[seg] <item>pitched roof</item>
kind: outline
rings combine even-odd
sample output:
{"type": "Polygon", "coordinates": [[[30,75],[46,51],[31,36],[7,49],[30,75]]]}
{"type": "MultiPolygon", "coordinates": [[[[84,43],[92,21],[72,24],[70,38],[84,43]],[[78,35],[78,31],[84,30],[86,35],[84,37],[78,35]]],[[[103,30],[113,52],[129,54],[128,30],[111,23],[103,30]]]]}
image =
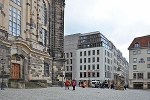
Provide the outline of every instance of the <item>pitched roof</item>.
{"type": "Polygon", "coordinates": [[[140,45],[140,47],[148,47],[148,42],[150,42],[150,35],[145,35],[147,36],[138,37],[134,38],[134,39],[130,45],[128,49],[133,48],[134,48],[134,45],[137,41],[140,45]]]}

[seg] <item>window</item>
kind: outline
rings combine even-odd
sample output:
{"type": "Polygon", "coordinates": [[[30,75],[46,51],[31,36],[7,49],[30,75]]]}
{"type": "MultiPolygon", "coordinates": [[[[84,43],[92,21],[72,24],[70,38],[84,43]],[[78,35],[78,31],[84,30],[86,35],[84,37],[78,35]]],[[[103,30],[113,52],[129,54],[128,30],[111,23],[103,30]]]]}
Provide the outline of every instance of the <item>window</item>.
{"type": "Polygon", "coordinates": [[[70,70],[72,71],[72,66],[70,66],[70,70]]]}
{"type": "Polygon", "coordinates": [[[90,63],[90,58],[88,58],[88,63],[90,63]]]}
{"type": "Polygon", "coordinates": [[[139,50],[138,49],[137,54],[141,54],[141,51],[139,50]]]}
{"type": "Polygon", "coordinates": [[[21,6],[21,0],[10,0],[19,6],[21,6]]]}
{"type": "Polygon", "coordinates": [[[105,66],[105,71],[106,69],[106,64],[105,66]]]}
{"type": "Polygon", "coordinates": [[[86,77],[86,72],[84,72],[84,77],[86,77]]]}
{"type": "Polygon", "coordinates": [[[134,47],[140,47],[140,45],[137,41],[134,45],[134,47]]]}
{"type": "Polygon", "coordinates": [[[86,58],[84,58],[84,63],[86,63],[86,58]]]}
{"type": "Polygon", "coordinates": [[[86,65],[84,65],[84,70],[86,70],[86,65]]]}
{"type": "Polygon", "coordinates": [[[95,77],[95,72],[92,72],[92,77],[95,77]]]}
{"type": "Polygon", "coordinates": [[[93,50],[93,55],[95,55],[95,50],[93,50]]]}
{"type": "Polygon", "coordinates": [[[82,78],[82,72],[80,72],[80,78],[82,78]]]}
{"type": "Polygon", "coordinates": [[[82,65],[80,65],[80,70],[82,70],[82,65]]]}
{"type": "Polygon", "coordinates": [[[148,50],[147,53],[150,54],[150,50],[148,50]]]}
{"type": "Polygon", "coordinates": [[[133,63],[136,63],[137,62],[137,58],[133,58],[133,63]]]}
{"type": "Polygon", "coordinates": [[[92,55],[91,54],[90,50],[89,52],[88,50],[88,56],[92,55]]]}
{"type": "Polygon", "coordinates": [[[139,79],[143,79],[143,73],[137,73],[137,78],[139,79]]]}
{"type": "Polygon", "coordinates": [[[69,71],[69,69],[67,65],[66,67],[66,71],[69,71]]]}
{"type": "Polygon", "coordinates": [[[82,58],[80,58],[80,63],[82,63],[82,58]]]}
{"type": "Polygon", "coordinates": [[[88,70],[90,70],[90,65],[88,65],[88,70]]]}
{"type": "Polygon", "coordinates": [[[97,69],[99,69],[99,64],[97,64],[97,69]]]}
{"type": "Polygon", "coordinates": [[[21,11],[14,7],[10,5],[9,8],[9,30],[11,35],[16,36],[20,36],[21,32],[21,11]]]}
{"type": "Polygon", "coordinates": [[[42,41],[42,43],[45,47],[46,45],[46,35],[47,31],[44,29],[42,29],[41,35],[42,41]]]}
{"type": "Polygon", "coordinates": [[[99,57],[97,57],[97,62],[99,62],[99,57]]]}
{"type": "Polygon", "coordinates": [[[49,67],[48,63],[44,62],[44,76],[48,77],[49,75],[49,67]]]}
{"type": "Polygon", "coordinates": [[[84,56],[86,56],[86,51],[84,51],[84,56]]]}
{"type": "Polygon", "coordinates": [[[99,55],[99,50],[97,50],[97,55],[99,55]]]}
{"type": "Polygon", "coordinates": [[[93,57],[93,62],[95,62],[95,57],[93,57]]]}
{"type": "Polygon", "coordinates": [[[97,72],[97,77],[99,77],[99,72],[97,72]]]}
{"type": "Polygon", "coordinates": [[[82,56],[82,52],[80,52],[80,56],[82,56]]]}
{"type": "Polygon", "coordinates": [[[150,78],[150,72],[148,72],[147,77],[149,80],[150,78]]]}
{"type": "Polygon", "coordinates": [[[133,79],[136,79],[136,73],[133,73],[133,79]]]}
{"type": "Polygon", "coordinates": [[[150,57],[147,57],[147,61],[150,61],[150,57]]]}
{"type": "Polygon", "coordinates": [[[95,69],[95,65],[92,65],[92,69],[94,70],[95,69]]]}
{"type": "Polygon", "coordinates": [[[105,58],[105,63],[106,61],[106,56],[105,58]]]}
{"type": "Polygon", "coordinates": [[[90,77],[90,72],[88,72],[88,77],[90,77]]]}
{"type": "Polygon", "coordinates": [[[67,59],[67,64],[69,64],[69,61],[67,59]]]}
{"type": "Polygon", "coordinates": [[[66,53],[68,59],[69,56],[69,53],[66,53]]]}
{"type": "Polygon", "coordinates": [[[136,51],[133,51],[133,55],[136,55],[136,51]]]}
{"type": "Polygon", "coordinates": [[[133,70],[137,70],[137,65],[133,65],[133,70]]]}
{"type": "Polygon", "coordinates": [[[148,63],[147,68],[150,68],[150,64],[149,65],[148,63]]]}
{"type": "Polygon", "coordinates": [[[72,64],[72,59],[70,59],[70,64],[72,64]]]}
{"type": "Polygon", "coordinates": [[[47,10],[46,5],[44,1],[45,0],[43,0],[42,7],[42,24],[45,26],[47,23],[47,10]]]}
{"type": "Polygon", "coordinates": [[[70,56],[72,57],[72,52],[70,52],[70,56]]]}

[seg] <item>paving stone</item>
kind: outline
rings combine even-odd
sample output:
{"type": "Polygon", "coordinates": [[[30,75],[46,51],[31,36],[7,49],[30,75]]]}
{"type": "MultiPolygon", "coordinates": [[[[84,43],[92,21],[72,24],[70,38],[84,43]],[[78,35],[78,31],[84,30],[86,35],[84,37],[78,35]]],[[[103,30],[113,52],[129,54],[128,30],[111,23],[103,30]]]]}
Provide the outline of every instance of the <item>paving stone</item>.
{"type": "Polygon", "coordinates": [[[71,86],[69,90],[65,90],[65,88],[57,87],[48,87],[50,88],[26,89],[16,89],[6,88],[5,90],[1,90],[0,93],[0,100],[150,100],[150,90],[139,90],[129,89],[122,91],[124,90],[116,90],[108,89],[90,88],[86,88],[76,87],[76,89],[77,90],[73,91],[71,86]]]}

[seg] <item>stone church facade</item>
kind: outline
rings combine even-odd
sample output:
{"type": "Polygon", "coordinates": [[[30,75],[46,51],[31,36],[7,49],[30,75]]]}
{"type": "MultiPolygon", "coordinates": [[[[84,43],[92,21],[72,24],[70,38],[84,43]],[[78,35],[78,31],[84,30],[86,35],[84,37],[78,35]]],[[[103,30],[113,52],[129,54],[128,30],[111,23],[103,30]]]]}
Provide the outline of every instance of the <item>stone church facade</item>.
{"type": "MultiPolygon", "coordinates": [[[[63,52],[64,20],[64,12],[65,0],[0,0],[0,55],[0,59],[3,58],[5,59],[4,70],[4,81],[6,85],[6,86],[15,87],[25,88],[25,82],[36,81],[45,80],[45,85],[57,84],[61,81],[63,74],[63,63],[64,65],[63,52]],[[19,86],[17,85],[20,84],[19,86]]],[[[0,66],[0,80],[1,82],[2,74],[2,63],[0,66]]]]}

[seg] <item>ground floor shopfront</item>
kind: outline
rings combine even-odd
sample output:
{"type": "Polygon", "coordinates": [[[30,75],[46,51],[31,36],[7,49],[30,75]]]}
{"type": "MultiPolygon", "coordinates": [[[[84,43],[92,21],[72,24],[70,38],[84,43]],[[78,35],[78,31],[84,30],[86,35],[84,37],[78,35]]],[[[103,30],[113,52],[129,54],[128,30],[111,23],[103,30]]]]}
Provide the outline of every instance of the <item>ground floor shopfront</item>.
{"type": "Polygon", "coordinates": [[[150,82],[134,82],[129,84],[129,88],[138,89],[150,89],[150,82]]]}

